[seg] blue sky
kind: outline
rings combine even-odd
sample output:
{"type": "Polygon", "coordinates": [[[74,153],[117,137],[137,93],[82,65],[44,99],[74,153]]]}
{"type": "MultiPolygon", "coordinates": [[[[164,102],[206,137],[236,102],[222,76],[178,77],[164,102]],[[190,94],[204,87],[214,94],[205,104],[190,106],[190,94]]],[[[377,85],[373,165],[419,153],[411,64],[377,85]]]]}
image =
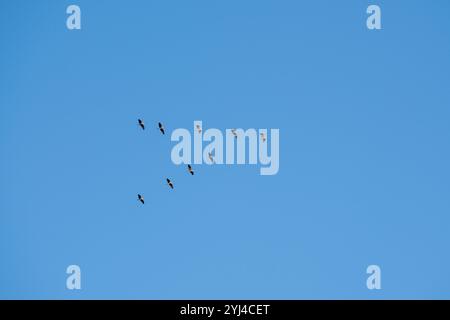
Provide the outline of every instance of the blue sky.
{"type": "Polygon", "coordinates": [[[0,298],[67,299],[121,298],[162,299],[339,299],[450,298],[450,166],[450,58],[450,4],[446,0],[388,1],[121,1],[20,1],[1,1],[0,14],[0,298]],[[259,166],[196,166],[194,177],[170,161],[171,137],[160,135],[155,124],[161,120],[169,131],[192,127],[194,120],[202,120],[204,128],[280,128],[280,172],[273,176],[259,176],[259,166]],[[67,291],[65,268],[74,263],[82,269],[82,291],[67,291]],[[366,27],[366,7],[377,3],[382,9],[382,31],[369,31],[366,27]],[[382,290],[366,289],[366,268],[373,263],[382,269],[382,290]],[[78,4],[82,12],[82,30],[66,29],[67,5],[78,4]],[[143,132],[136,124],[137,118],[144,118],[148,128],[143,132]],[[173,192],[164,183],[167,176],[176,183],[173,192]],[[145,195],[146,205],[138,204],[136,193],[145,195]]]}

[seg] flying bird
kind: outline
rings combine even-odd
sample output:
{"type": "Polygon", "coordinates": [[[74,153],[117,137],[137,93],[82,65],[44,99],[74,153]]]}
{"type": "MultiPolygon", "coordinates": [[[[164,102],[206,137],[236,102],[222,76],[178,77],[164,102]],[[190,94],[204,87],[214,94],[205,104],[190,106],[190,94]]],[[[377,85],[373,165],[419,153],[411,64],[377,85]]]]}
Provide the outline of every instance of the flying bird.
{"type": "Polygon", "coordinates": [[[159,129],[164,136],[165,132],[165,131],[163,126],[160,121],[159,123],[158,121],[158,125],[159,129]]]}
{"type": "Polygon", "coordinates": [[[264,143],[266,140],[265,134],[264,133],[260,133],[261,138],[264,143]]]}
{"type": "Polygon", "coordinates": [[[191,166],[191,165],[188,164],[188,170],[191,175],[194,175],[194,172],[191,166]]]}
{"type": "Polygon", "coordinates": [[[139,119],[138,120],[139,125],[144,131],[145,127],[143,120],[139,119]]]}
{"type": "Polygon", "coordinates": [[[173,184],[169,178],[166,179],[166,180],[171,189],[175,189],[174,188],[173,184]]]}
{"type": "Polygon", "coordinates": [[[211,163],[215,163],[214,158],[211,152],[209,152],[208,154],[209,160],[210,158],[211,163]]]}
{"type": "Polygon", "coordinates": [[[235,138],[237,138],[237,136],[236,129],[231,129],[231,131],[235,138]]]}
{"type": "Polygon", "coordinates": [[[197,124],[196,127],[199,134],[200,132],[201,134],[202,130],[200,126],[200,125],[197,124]]]}
{"type": "Polygon", "coordinates": [[[142,197],[139,193],[138,195],[138,200],[143,204],[144,204],[144,200],[143,195],[142,197]]]}

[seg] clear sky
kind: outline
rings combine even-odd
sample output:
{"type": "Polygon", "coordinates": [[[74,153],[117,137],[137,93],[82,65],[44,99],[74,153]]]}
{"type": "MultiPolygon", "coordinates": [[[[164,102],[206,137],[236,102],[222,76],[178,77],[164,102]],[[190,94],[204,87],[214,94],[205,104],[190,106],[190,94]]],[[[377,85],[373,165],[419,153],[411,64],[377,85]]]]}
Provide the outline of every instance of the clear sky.
{"type": "Polygon", "coordinates": [[[387,1],[251,0],[127,1],[121,0],[19,1],[0,2],[0,298],[48,298],[239,299],[450,298],[450,4],[447,0],[387,1]],[[193,120],[202,120],[204,128],[280,128],[280,170],[276,176],[260,176],[258,166],[194,166],[195,176],[172,163],[170,133],[177,128],[193,129],[193,120]],[[367,5],[379,4],[382,11],[382,30],[371,31],[366,28],[367,5]],[[66,268],[73,263],[82,269],[82,290],[66,290],[66,268]],[[382,290],[368,290],[366,268],[373,263],[382,267],[382,290]],[[82,14],[82,30],[66,29],[67,5],[79,4],[82,14]],[[161,136],[156,122],[164,122],[169,135],[161,136]],[[143,118],[148,128],[142,132],[136,119],[143,118]],[[171,177],[176,187],[170,191],[164,178],[171,177]],[[145,206],[137,202],[136,193],[145,195],[145,206]]]}

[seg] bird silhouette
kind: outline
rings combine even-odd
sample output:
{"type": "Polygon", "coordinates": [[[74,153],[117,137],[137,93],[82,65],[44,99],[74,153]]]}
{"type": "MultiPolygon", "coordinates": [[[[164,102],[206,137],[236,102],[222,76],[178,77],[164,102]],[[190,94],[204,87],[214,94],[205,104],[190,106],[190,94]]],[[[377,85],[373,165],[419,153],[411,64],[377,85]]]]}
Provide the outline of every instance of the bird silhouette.
{"type": "Polygon", "coordinates": [[[192,175],[194,175],[194,172],[191,166],[191,165],[188,164],[187,168],[188,166],[188,172],[192,175]]]}
{"type": "Polygon", "coordinates": [[[196,126],[198,133],[201,133],[202,131],[202,127],[201,129],[200,125],[197,124],[196,126]]]}
{"type": "Polygon", "coordinates": [[[139,119],[138,120],[139,125],[144,131],[145,127],[143,120],[139,119]]]}
{"type": "Polygon", "coordinates": [[[158,125],[159,129],[163,135],[165,134],[165,130],[161,122],[158,122],[158,125]]]}
{"type": "Polygon", "coordinates": [[[171,189],[175,189],[174,188],[173,184],[169,178],[166,179],[166,180],[171,189]]]}
{"type": "Polygon", "coordinates": [[[144,197],[139,194],[138,195],[138,199],[142,204],[146,203],[144,201],[144,197]]]}
{"type": "Polygon", "coordinates": [[[214,164],[215,163],[214,158],[211,152],[210,153],[209,151],[208,156],[212,164],[213,163],[214,164]]]}
{"type": "Polygon", "coordinates": [[[235,138],[237,138],[237,136],[236,129],[231,129],[231,131],[235,138]]]}
{"type": "Polygon", "coordinates": [[[260,133],[261,138],[264,143],[266,140],[265,134],[264,133],[260,133]]]}

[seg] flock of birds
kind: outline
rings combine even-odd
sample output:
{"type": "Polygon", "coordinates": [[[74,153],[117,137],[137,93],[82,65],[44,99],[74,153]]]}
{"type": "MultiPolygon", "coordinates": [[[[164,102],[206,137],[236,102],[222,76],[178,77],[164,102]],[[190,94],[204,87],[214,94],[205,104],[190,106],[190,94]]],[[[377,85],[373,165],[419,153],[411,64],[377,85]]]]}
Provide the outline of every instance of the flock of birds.
{"type": "MultiPolygon", "coordinates": [[[[158,128],[162,135],[163,134],[164,135],[165,134],[165,130],[163,124],[160,122],[158,122],[158,128]]],[[[142,119],[138,119],[138,123],[142,130],[145,130],[145,125],[143,120],[142,119]]],[[[174,186],[172,181],[168,178],[166,178],[166,182],[171,189],[174,189],[174,186]]],[[[145,204],[145,201],[143,195],[139,194],[138,195],[138,201],[139,201],[143,204],[145,204]]],[[[194,175],[194,172],[191,165],[188,164],[187,169],[188,167],[188,172],[192,175],[194,175]]]]}
{"type": "MultiPolygon", "coordinates": [[[[158,122],[158,128],[161,133],[161,134],[165,135],[165,130],[163,124],[160,122],[158,122]]],[[[138,119],[138,123],[142,130],[145,130],[145,125],[143,120],[142,119],[138,119]]],[[[214,156],[210,151],[208,154],[209,159],[213,165],[214,164],[215,164],[214,156]]],[[[168,185],[171,189],[175,189],[172,181],[168,178],[166,178],[166,181],[168,185]]],[[[188,172],[192,175],[194,175],[194,172],[191,165],[189,164],[188,163],[187,168],[188,172]]],[[[145,202],[144,197],[140,194],[138,194],[138,201],[140,201],[143,205],[145,202]]],[[[231,129],[231,132],[236,139],[238,137],[237,130],[238,129],[231,129]]],[[[264,142],[266,141],[266,137],[264,133],[260,133],[261,140],[264,142]]],[[[202,132],[202,128],[197,123],[196,128],[199,134],[202,132]]]]}

